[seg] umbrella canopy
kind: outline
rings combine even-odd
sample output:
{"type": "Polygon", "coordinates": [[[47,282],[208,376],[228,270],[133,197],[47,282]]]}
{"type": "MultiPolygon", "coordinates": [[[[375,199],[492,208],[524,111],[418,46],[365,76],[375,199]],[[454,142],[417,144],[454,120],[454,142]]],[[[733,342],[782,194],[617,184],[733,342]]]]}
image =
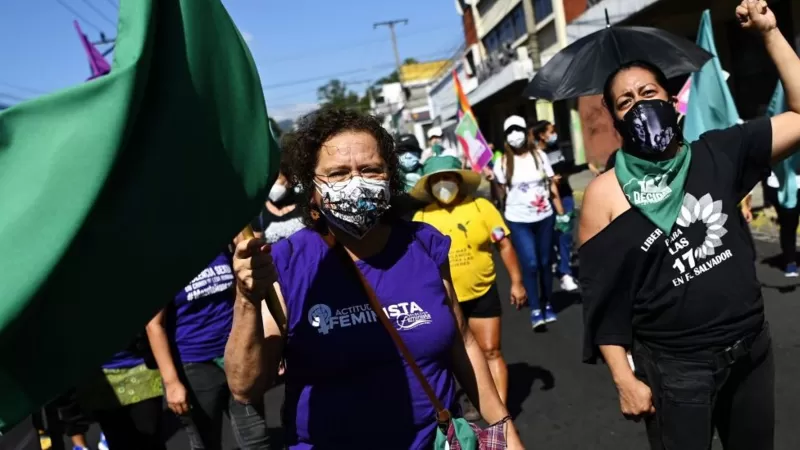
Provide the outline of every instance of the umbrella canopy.
{"type": "Polygon", "coordinates": [[[524,92],[525,96],[545,99],[554,101],[602,93],[606,78],[621,65],[630,61],[643,60],[658,66],[669,78],[698,71],[713,56],[688,40],[660,29],[645,27],[616,27],[609,27],[584,37],[558,52],[536,75],[524,92]]]}

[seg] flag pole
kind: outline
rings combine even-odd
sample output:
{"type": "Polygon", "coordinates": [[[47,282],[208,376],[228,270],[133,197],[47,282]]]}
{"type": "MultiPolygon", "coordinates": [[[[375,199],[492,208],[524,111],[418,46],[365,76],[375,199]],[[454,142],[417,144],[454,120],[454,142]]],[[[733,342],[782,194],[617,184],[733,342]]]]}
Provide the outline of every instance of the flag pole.
{"type": "MultiPolygon", "coordinates": [[[[276,282],[268,291],[265,301],[268,309],[275,320],[280,330],[282,336],[286,337],[287,333],[287,319],[281,304],[282,295],[280,292],[280,287],[276,282]]],[[[242,231],[242,234],[245,239],[254,239],[255,237],[254,231],[251,225],[247,225],[242,231]]]]}

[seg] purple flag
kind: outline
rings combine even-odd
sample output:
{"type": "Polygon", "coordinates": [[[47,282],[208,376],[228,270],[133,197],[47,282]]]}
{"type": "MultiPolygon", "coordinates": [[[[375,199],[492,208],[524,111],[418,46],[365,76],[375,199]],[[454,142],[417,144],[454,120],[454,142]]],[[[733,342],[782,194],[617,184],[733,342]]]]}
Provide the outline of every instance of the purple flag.
{"type": "Polygon", "coordinates": [[[73,22],[78,33],[87,55],[89,62],[92,74],[89,79],[90,80],[100,77],[109,73],[111,69],[110,66],[103,56],[89,40],[87,36],[83,33],[77,20],[73,22]]]}

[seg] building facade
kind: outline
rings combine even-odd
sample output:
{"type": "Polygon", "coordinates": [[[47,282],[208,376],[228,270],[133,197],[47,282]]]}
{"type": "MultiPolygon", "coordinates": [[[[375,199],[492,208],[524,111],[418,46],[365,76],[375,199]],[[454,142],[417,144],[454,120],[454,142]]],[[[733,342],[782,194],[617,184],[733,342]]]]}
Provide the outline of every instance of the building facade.
{"type": "MultiPolygon", "coordinates": [[[[605,27],[606,10],[612,25],[625,25],[648,26],[664,29],[695,42],[702,12],[708,8],[711,13],[714,38],[719,59],[723,69],[731,74],[728,83],[740,116],[744,121],[764,114],[778,79],[775,68],[758,39],[741,29],[732,11],[740,3],[735,0],[694,0],[690,2],[681,2],[662,0],[602,0],[587,3],[584,11],[570,19],[566,27],[568,40],[571,42],[605,27]]],[[[580,98],[578,108],[587,157],[588,161],[603,165],[611,152],[620,146],[620,140],[599,95],[580,98]]],[[[775,13],[780,29],[800,51],[800,2],[789,0],[776,0],[769,3],[775,13]]],[[[671,80],[668,89],[675,96],[688,77],[684,76],[671,80]]]]}
{"type": "MultiPolygon", "coordinates": [[[[542,118],[555,123],[561,131],[561,145],[567,155],[582,155],[581,132],[577,132],[577,139],[573,138],[572,128],[580,130],[580,125],[572,126],[578,118],[576,102],[552,104],[523,97],[524,89],[539,68],[567,44],[566,19],[580,14],[586,6],[586,0],[458,0],[456,10],[461,15],[464,31],[465,51],[453,64],[468,97],[481,129],[488,142],[498,149],[504,145],[503,122],[510,115],[520,115],[531,123],[542,118]]],[[[444,125],[445,131],[455,126],[456,100],[452,85],[452,75],[448,74],[431,85],[430,93],[434,122],[444,125]]]]}
{"type": "Polygon", "coordinates": [[[430,101],[428,93],[430,84],[442,75],[452,63],[447,60],[441,60],[402,65],[400,69],[400,82],[383,84],[379,89],[376,96],[371,99],[370,106],[373,114],[384,118],[383,127],[394,134],[414,134],[420,143],[424,143],[426,131],[432,126],[433,121],[430,101]]]}

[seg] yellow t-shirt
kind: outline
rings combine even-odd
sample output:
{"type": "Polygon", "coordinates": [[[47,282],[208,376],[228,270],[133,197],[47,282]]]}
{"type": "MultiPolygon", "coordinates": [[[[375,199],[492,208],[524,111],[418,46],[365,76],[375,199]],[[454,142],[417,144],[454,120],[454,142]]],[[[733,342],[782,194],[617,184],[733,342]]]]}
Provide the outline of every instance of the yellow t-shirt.
{"type": "Polygon", "coordinates": [[[510,232],[501,215],[494,205],[485,199],[468,197],[461,203],[451,208],[443,208],[434,203],[415,213],[413,220],[429,224],[451,238],[451,247],[449,253],[450,268],[456,294],[460,302],[472,300],[486,294],[494,282],[496,275],[490,246],[508,236],[510,232]]]}

